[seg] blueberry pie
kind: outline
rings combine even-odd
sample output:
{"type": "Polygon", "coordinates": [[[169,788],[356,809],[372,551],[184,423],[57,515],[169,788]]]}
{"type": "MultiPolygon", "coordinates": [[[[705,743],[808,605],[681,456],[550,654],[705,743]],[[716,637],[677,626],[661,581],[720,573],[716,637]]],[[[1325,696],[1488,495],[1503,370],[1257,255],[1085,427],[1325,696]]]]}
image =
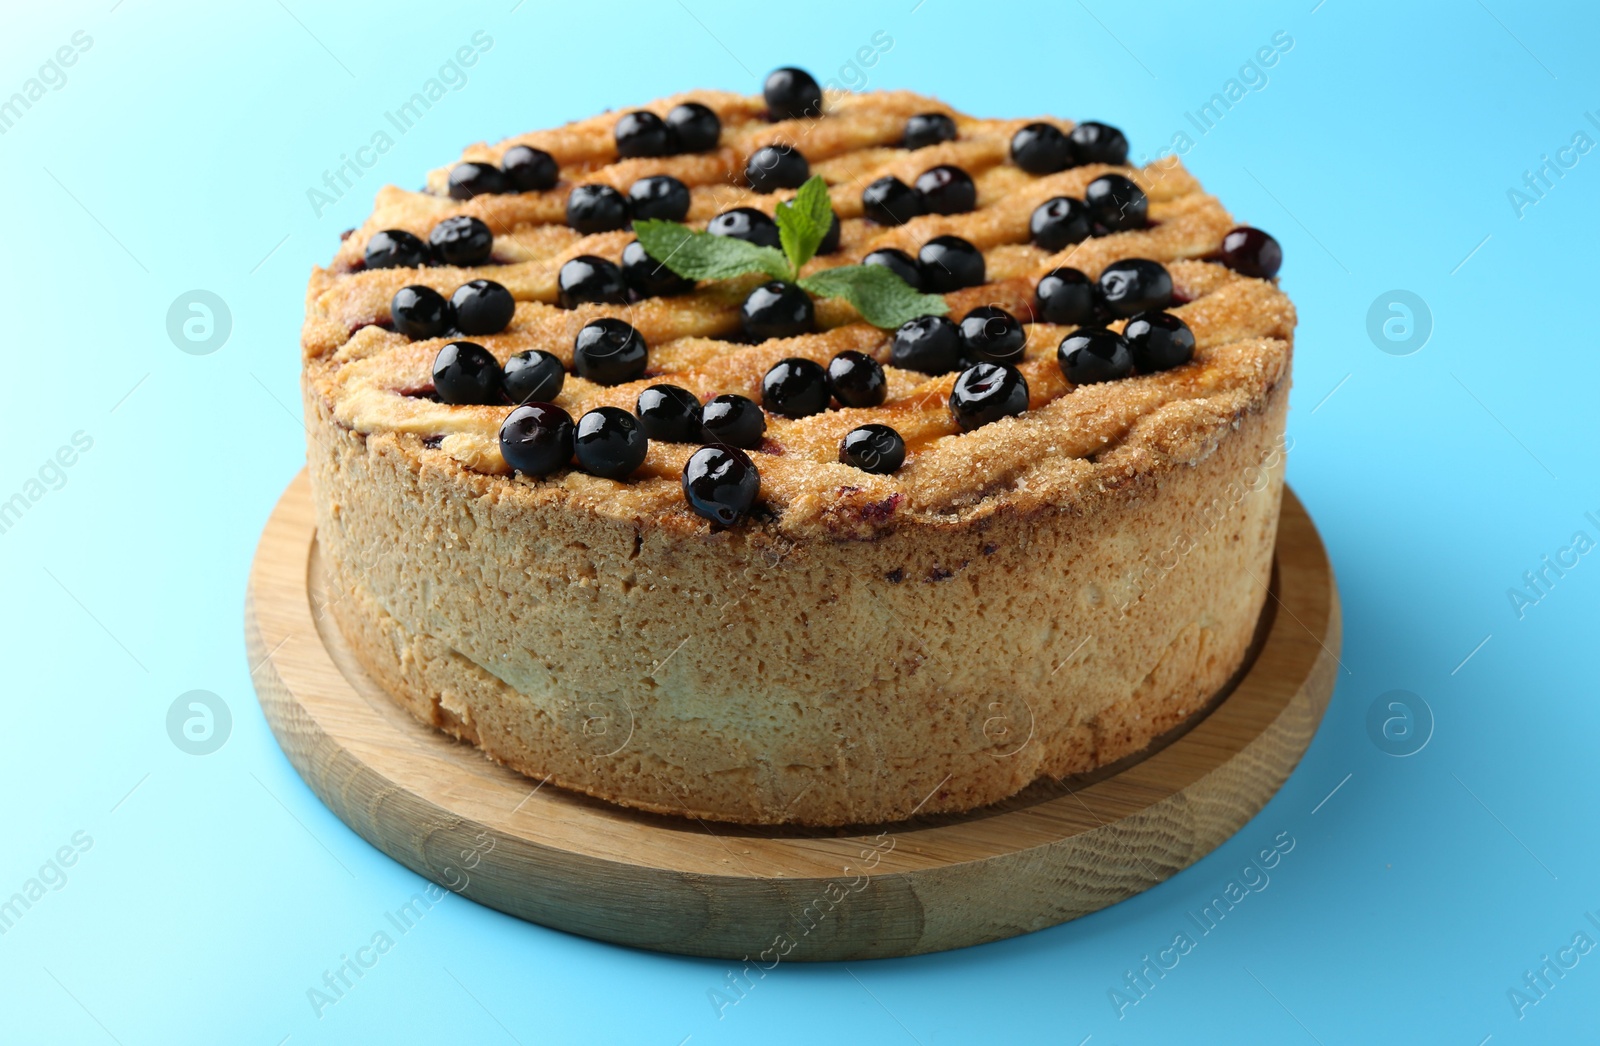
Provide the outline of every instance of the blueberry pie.
{"type": "Polygon", "coordinates": [[[538,781],[643,810],[748,824],[848,825],[970,810],[1011,796],[1038,779],[1086,772],[1129,755],[1197,713],[1242,665],[1264,603],[1278,518],[1295,310],[1275,282],[1282,250],[1269,234],[1237,224],[1175,159],[1130,167],[1125,134],[1108,123],[969,117],[924,94],[825,90],[804,70],[779,69],[755,95],[698,91],[469,149],[414,190],[381,188],[372,214],[311,277],[303,335],[303,385],[320,552],[336,598],[328,610],[364,667],[410,713],[538,781]],[[645,249],[665,227],[713,255],[745,259],[726,275],[645,249]],[[908,315],[820,289],[854,280],[908,315]],[[810,229],[798,262],[781,230],[810,229]],[[818,183],[827,198],[796,220],[818,183]]]}

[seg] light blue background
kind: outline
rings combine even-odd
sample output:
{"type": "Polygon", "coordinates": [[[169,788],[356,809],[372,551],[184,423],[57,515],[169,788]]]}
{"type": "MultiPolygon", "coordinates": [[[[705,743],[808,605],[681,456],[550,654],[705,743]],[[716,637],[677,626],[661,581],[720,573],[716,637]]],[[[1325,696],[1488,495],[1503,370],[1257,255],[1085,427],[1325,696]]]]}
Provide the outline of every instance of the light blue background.
{"type": "Polygon", "coordinates": [[[3,501],[80,429],[94,445],[0,541],[5,715],[0,762],[5,801],[0,897],[10,896],[77,830],[94,840],[68,878],[0,937],[0,1038],[33,1043],[639,1042],[643,1043],[1320,1041],[1539,1042],[1591,1039],[1600,1011],[1600,951],[1588,955],[1520,1020],[1506,993],[1600,912],[1595,628],[1600,556],[1585,557],[1519,620],[1506,594],[1581,529],[1597,539],[1595,302],[1600,153],[1586,156],[1519,218],[1506,193],[1600,112],[1593,8],[1496,0],[1417,4],[1032,4],[979,17],[950,0],[803,6],[687,0],[624,12],[604,4],[346,6],[295,0],[181,6],[99,0],[14,10],[0,39],[0,98],[17,88],[78,29],[94,40],[67,77],[0,137],[7,374],[3,501]],[[1184,158],[1238,217],[1273,231],[1286,247],[1283,283],[1300,308],[1289,475],[1326,537],[1344,595],[1346,668],[1318,738],[1282,792],[1229,844],[1167,884],[1078,922],[1003,943],[909,960],[778,968],[719,1019],[708,999],[730,964],[641,953],[548,931],[450,896],[319,1020],[305,993],[423,884],[327,814],[279,753],[253,696],[241,634],[249,557],[271,506],[304,460],[296,380],[304,281],[386,181],[411,186],[466,145],[702,84],[751,91],[769,67],[794,62],[828,79],[879,29],[893,37],[868,86],[928,89],[969,112],[1109,119],[1152,157],[1276,30],[1293,36],[1292,50],[1184,158]],[[305,194],[479,28],[494,39],[464,88],[445,97],[338,205],[316,218],[305,194]],[[1271,878],[1120,1020],[1106,993],[1281,830],[1298,842],[1271,878]],[[165,331],[168,305],[194,287],[221,294],[233,318],[230,340],[209,356],[180,353],[165,331]],[[185,755],[167,737],[167,707],[191,689],[215,691],[232,710],[232,737],[214,755],[185,755]],[[1418,695],[1437,722],[1429,745],[1405,759],[1380,751],[1365,726],[1373,700],[1397,688],[1418,695]],[[1422,296],[1433,328],[1420,352],[1393,356],[1368,337],[1368,308],[1394,288],[1422,296]]]}

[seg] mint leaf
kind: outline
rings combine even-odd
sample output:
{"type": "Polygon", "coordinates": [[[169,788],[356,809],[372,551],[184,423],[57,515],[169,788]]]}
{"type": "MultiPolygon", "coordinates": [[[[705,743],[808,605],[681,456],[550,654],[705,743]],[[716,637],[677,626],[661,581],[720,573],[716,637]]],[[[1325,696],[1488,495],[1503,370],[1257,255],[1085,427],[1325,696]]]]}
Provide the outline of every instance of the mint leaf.
{"type": "Polygon", "coordinates": [[[815,254],[831,225],[834,215],[825,181],[819,176],[812,176],[800,188],[792,200],[779,203],[774,211],[783,249],[796,275],[815,254]]]}
{"type": "MultiPolygon", "coordinates": [[[[689,228],[681,223],[652,219],[634,222],[633,229],[646,254],[680,276],[696,280],[718,280],[759,272],[775,279],[793,282],[826,237],[834,217],[827,186],[821,177],[814,176],[801,186],[792,200],[780,203],[774,211],[783,251],[689,228]]],[[[839,297],[849,301],[868,323],[889,330],[921,315],[944,315],[949,309],[942,296],[919,293],[884,266],[851,265],[824,270],[797,281],[801,287],[817,297],[839,297]]]]}
{"type": "Polygon", "coordinates": [[[824,270],[801,279],[799,283],[807,291],[820,297],[840,297],[850,302],[869,324],[890,330],[920,315],[944,315],[949,309],[942,296],[919,293],[886,267],[875,265],[851,265],[824,270]]]}
{"type": "Polygon", "coordinates": [[[782,253],[775,249],[691,229],[679,223],[655,219],[634,222],[634,232],[647,254],[678,275],[695,280],[719,280],[754,272],[764,273],[775,279],[791,280],[794,275],[782,253]]]}

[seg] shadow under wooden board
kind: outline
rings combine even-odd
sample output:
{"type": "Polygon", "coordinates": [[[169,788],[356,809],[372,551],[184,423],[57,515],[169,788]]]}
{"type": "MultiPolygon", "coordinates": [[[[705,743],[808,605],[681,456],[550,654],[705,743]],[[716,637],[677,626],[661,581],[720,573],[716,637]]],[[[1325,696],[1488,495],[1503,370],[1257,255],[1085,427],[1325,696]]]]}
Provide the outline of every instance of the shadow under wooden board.
{"type": "Polygon", "coordinates": [[[1252,660],[1206,709],[1145,751],[1090,776],[1038,783],[1016,798],[972,813],[845,829],[745,828],[631,811],[527,779],[414,720],[362,672],[328,615],[307,478],[303,472],[284,493],[263,534],[253,567],[245,623],[253,676],[267,720],[296,771],[337,816],[375,846],[421,875],[476,901],[533,922],[600,939],[658,950],[769,963],[903,956],[992,941],[1048,927],[1109,906],[1165,880],[1219,846],[1265,805],[1298,762],[1318,726],[1334,685],[1341,631],[1336,585],[1320,539],[1300,502],[1285,488],[1273,577],[1252,660]]]}

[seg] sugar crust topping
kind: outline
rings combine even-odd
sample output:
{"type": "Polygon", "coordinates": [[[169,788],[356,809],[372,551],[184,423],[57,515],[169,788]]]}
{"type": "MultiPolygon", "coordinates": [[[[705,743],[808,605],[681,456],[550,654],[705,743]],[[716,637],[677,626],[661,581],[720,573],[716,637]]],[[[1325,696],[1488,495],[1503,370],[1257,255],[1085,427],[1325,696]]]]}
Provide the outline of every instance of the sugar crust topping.
{"type": "Polygon", "coordinates": [[[571,362],[573,337],[589,320],[608,315],[633,323],[651,346],[649,374],[641,381],[605,388],[570,374],[556,402],[574,416],[603,404],[630,409],[645,386],[670,381],[706,398],[731,391],[759,400],[762,375],[782,357],[800,356],[824,363],[846,348],[868,353],[886,365],[889,398],[881,407],[836,409],[794,421],[772,416],[758,461],[767,528],[792,537],[821,534],[862,539],[898,526],[962,524],[995,512],[1069,508],[1164,468],[1197,461],[1288,377],[1296,310],[1274,282],[1251,279],[1207,260],[1235,221],[1174,158],[1141,169],[1093,164],[1035,177],[1007,162],[1009,140],[1026,121],[968,117],[931,98],[907,92],[830,94],[822,118],[770,123],[761,98],[697,90],[641,107],[662,115],[684,100],[707,104],[724,122],[720,148],[701,154],[618,160],[612,134],[618,112],[465,150],[462,160],[496,161],[515,144],[551,152],[561,166],[561,182],[553,190],[452,200],[444,193],[449,167],[433,171],[425,193],[382,188],[372,217],[345,239],[331,264],[311,275],[302,341],[308,387],[349,430],[399,446],[422,466],[453,469],[484,493],[694,531],[709,525],[685,508],[678,476],[697,444],[652,442],[643,467],[625,482],[566,471],[540,481],[510,474],[495,438],[508,407],[446,405],[415,394],[431,386],[430,364],[447,337],[414,342],[386,328],[390,299],[401,286],[423,284],[445,293],[480,276],[506,285],[518,303],[504,332],[475,338],[500,360],[534,347],[571,362]],[[915,251],[933,236],[954,233],[984,251],[989,283],[945,295],[954,318],[979,305],[999,305],[1029,324],[1022,370],[1030,389],[1029,411],[962,434],[945,407],[955,374],[933,377],[888,365],[891,333],[866,325],[842,299],[818,300],[818,333],[751,344],[726,340],[739,330],[738,305],[757,277],[705,284],[690,294],[620,305],[557,306],[556,275],[563,261],[587,253],[617,261],[633,234],[623,231],[582,236],[565,224],[565,197],[576,184],[604,183],[624,191],[638,177],[668,173],[691,187],[690,225],[700,226],[731,206],[753,207],[769,214],[791,191],[761,194],[735,184],[750,152],[774,141],[792,142],[829,183],[842,227],[840,250],[813,260],[805,271],[853,263],[882,246],[915,251]],[[1056,345],[1073,328],[1032,322],[1034,285],[1042,274],[1067,265],[1094,277],[1109,263],[1134,256],[1165,263],[1181,303],[1168,308],[1195,332],[1195,359],[1173,370],[1089,386],[1069,386],[1055,361],[1056,345]],[[1053,254],[1029,243],[1028,219],[1037,205],[1057,195],[1080,196],[1089,181],[1113,170],[1134,179],[1149,196],[1149,228],[1095,237],[1053,254]],[[424,238],[435,222],[458,213],[482,218],[495,234],[492,261],[480,267],[362,270],[365,242],[380,229],[405,229],[424,238]],[[978,208],[969,214],[920,216],[894,228],[861,218],[860,187],[887,174],[909,181],[941,162],[963,167],[977,183],[978,208]],[[875,421],[893,426],[908,443],[906,463],[892,475],[871,475],[838,462],[839,441],[852,429],[875,421]],[[926,112],[948,112],[958,126],[958,139],[909,152],[897,145],[908,116],[926,112]]]}

